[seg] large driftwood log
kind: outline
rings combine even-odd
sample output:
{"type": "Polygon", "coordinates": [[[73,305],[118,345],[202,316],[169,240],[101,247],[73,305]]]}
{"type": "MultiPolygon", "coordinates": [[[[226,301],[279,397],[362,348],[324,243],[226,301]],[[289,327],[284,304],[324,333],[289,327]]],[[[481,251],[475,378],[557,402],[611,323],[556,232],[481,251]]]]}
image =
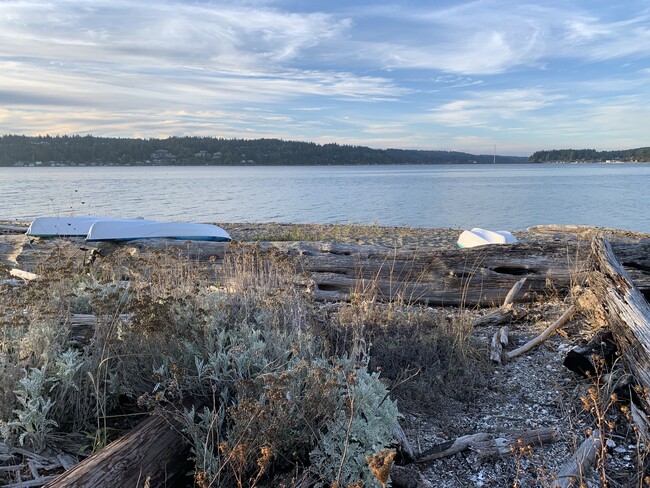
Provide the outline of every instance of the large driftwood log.
{"type": "Polygon", "coordinates": [[[121,486],[137,487],[154,486],[159,487],[172,486],[188,472],[187,460],[189,447],[184,438],[175,426],[167,419],[159,415],[154,415],[141,423],[122,437],[83,461],[45,485],[49,488],[69,487],[84,488],[109,488],[121,486]]]}
{"type": "MultiPolygon", "coordinates": [[[[567,291],[573,280],[582,278],[588,248],[583,241],[571,240],[487,246],[469,249],[435,249],[403,250],[377,246],[365,246],[319,242],[288,242],[240,244],[236,247],[258,246],[262,249],[271,249],[297,258],[296,271],[312,277],[314,298],[327,301],[348,300],[355,295],[371,296],[381,300],[400,298],[410,302],[418,302],[436,306],[498,306],[505,298],[505,292],[524,276],[527,280],[515,302],[527,302],[537,293],[567,291]],[[548,281],[552,282],[552,291],[548,286],[548,281]]],[[[59,252],[73,254],[83,265],[89,253],[89,246],[82,241],[55,239],[30,240],[24,236],[0,235],[0,259],[4,257],[5,264],[33,272],[46,253],[59,252]]],[[[153,250],[176,253],[192,260],[198,265],[209,265],[221,262],[230,247],[221,243],[148,240],[119,246],[99,244],[96,249],[108,258],[111,250],[127,247],[143,253],[153,250]]],[[[624,257],[623,261],[643,293],[650,296],[650,266],[648,262],[650,243],[617,243],[614,249],[624,257]]]]}
{"type": "Polygon", "coordinates": [[[557,291],[568,290],[574,269],[567,261],[567,253],[586,259],[587,251],[576,244],[549,242],[545,243],[520,243],[512,245],[489,246],[467,249],[389,250],[364,246],[334,245],[318,248],[317,242],[309,248],[294,249],[299,259],[298,269],[309,274],[314,282],[314,297],[323,300],[347,300],[352,295],[368,296],[382,300],[399,298],[409,302],[417,302],[437,306],[496,306],[504,301],[507,291],[524,276],[526,280],[514,302],[528,302],[537,293],[550,292],[549,280],[557,291]]]}
{"type": "MultiPolygon", "coordinates": [[[[595,238],[592,246],[595,271],[589,278],[588,283],[597,302],[592,304],[606,319],[625,365],[641,388],[638,394],[643,409],[646,413],[650,412],[650,306],[616,258],[608,241],[601,238],[595,238]]],[[[645,433],[646,425],[640,423],[636,425],[645,433]]]]}

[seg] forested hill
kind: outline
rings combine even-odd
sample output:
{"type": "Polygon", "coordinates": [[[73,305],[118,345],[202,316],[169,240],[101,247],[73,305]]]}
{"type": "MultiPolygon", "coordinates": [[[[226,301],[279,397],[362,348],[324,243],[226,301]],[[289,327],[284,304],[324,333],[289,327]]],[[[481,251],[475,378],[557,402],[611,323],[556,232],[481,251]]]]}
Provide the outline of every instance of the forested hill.
{"type": "Polygon", "coordinates": [[[529,157],[529,162],[569,162],[573,161],[590,162],[619,161],[650,161],[650,147],[643,147],[634,149],[611,151],[597,151],[593,149],[568,149],[544,151],[538,151],[529,157]]]}
{"type": "MultiPolygon", "coordinates": [[[[10,135],[0,137],[0,166],[55,165],[262,165],[340,165],[380,164],[493,163],[493,155],[475,155],[459,152],[386,149],[381,150],[358,146],[296,142],[273,139],[246,140],[194,137],[173,137],[165,139],[144,139],[106,138],[90,136],[41,136],[35,137],[10,135]]],[[[528,158],[496,155],[496,163],[526,163],[528,158]]]]}

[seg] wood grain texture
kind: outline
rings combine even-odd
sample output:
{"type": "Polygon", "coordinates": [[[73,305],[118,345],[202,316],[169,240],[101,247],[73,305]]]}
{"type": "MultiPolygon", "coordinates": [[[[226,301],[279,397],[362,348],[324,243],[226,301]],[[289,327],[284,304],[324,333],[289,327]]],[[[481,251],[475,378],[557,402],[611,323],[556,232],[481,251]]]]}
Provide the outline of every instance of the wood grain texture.
{"type": "Polygon", "coordinates": [[[154,487],[172,487],[188,470],[187,461],[189,446],[175,425],[162,416],[152,415],[122,437],[102,449],[45,485],[49,488],[70,487],[84,488],[139,487],[149,486],[154,487]]]}

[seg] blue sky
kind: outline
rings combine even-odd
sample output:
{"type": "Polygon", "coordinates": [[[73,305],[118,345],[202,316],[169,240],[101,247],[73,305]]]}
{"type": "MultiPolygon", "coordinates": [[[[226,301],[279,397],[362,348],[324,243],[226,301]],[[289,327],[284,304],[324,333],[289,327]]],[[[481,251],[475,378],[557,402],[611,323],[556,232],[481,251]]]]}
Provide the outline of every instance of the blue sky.
{"type": "Polygon", "coordinates": [[[187,1],[141,2],[121,0],[49,1],[0,1],[0,134],[87,134],[126,137],[159,137],[191,135],[237,138],[266,137],[370,146],[491,153],[495,144],[499,154],[528,155],[537,150],[559,148],[623,149],[650,145],[650,4],[647,0],[511,1],[308,1],[187,1]]]}

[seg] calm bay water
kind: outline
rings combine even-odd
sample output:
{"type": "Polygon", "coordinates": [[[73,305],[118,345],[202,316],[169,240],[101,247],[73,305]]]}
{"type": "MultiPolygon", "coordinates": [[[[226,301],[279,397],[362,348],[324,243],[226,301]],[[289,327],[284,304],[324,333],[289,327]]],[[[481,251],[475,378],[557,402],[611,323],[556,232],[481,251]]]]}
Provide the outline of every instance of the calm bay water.
{"type": "Polygon", "coordinates": [[[91,215],[214,222],[344,223],[464,228],[479,227],[516,230],[539,224],[584,224],[619,228],[650,233],[650,164],[525,165],[354,166],[308,167],[132,167],[0,168],[0,219],[29,220],[40,215],[91,215]]]}

